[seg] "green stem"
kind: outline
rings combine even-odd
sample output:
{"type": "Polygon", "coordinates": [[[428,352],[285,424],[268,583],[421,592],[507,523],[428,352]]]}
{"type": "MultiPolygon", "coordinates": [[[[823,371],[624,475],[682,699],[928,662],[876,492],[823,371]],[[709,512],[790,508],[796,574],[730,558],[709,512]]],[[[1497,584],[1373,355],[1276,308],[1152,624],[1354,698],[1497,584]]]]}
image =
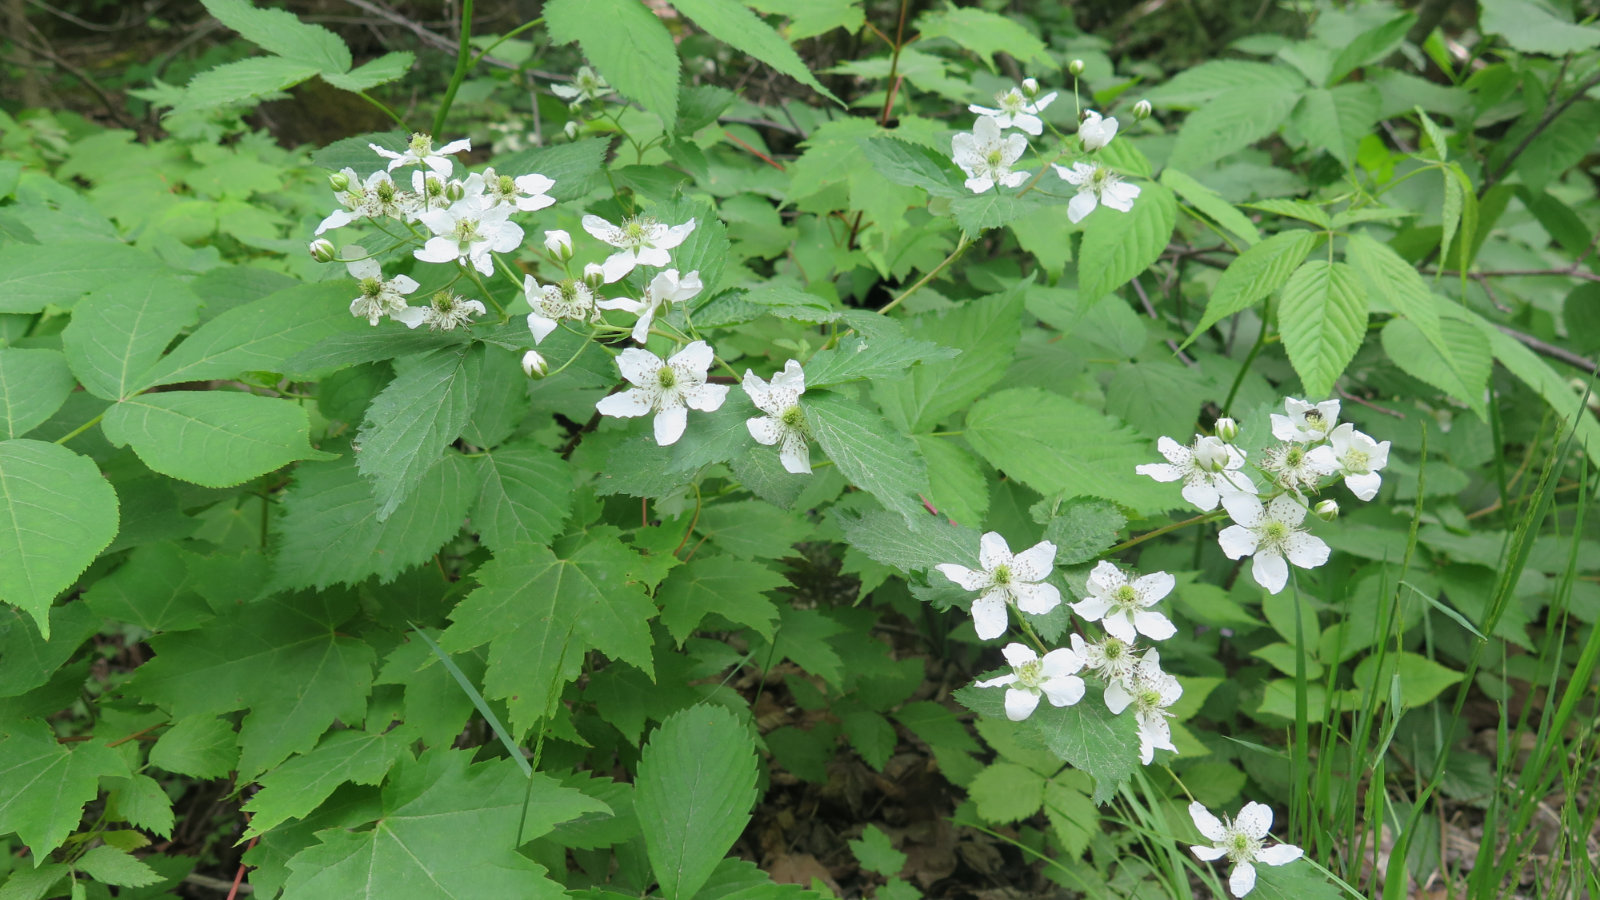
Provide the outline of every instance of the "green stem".
{"type": "Polygon", "coordinates": [[[492,51],[506,41],[527,30],[543,23],[545,18],[541,16],[513,29],[477,53],[472,59],[469,68],[473,67],[492,51]]]}
{"type": "Polygon", "coordinates": [[[63,444],[75,437],[81,434],[100,422],[104,416],[103,412],[71,432],[62,437],[55,440],[54,443],[58,444],[63,444]]]}
{"type": "Polygon", "coordinates": [[[458,263],[462,270],[479,289],[493,306],[504,322],[506,318],[505,309],[489,290],[476,270],[469,265],[458,263]]]}
{"type": "Polygon", "coordinates": [[[411,130],[407,123],[390,107],[363,91],[357,91],[357,95],[387,115],[405,131],[410,132],[411,130]]]}
{"type": "Polygon", "coordinates": [[[474,0],[462,0],[461,20],[456,67],[434,118],[432,134],[436,136],[442,132],[446,118],[455,96],[470,67],[470,42],[474,0]]]}
{"type": "Polygon", "coordinates": [[[886,314],[911,295],[926,285],[951,264],[971,245],[972,241],[963,233],[957,245],[952,251],[942,262],[904,292],[878,310],[878,314],[886,314]]]}
{"type": "Polygon", "coordinates": [[[1269,297],[1263,304],[1261,320],[1261,329],[1257,339],[1242,363],[1239,371],[1231,385],[1223,407],[1225,412],[1231,413],[1233,401],[1251,364],[1267,341],[1268,331],[1268,324],[1271,301],[1269,297]]]}
{"type": "Polygon", "coordinates": [[[1108,556],[1130,548],[1151,539],[1191,525],[1198,524],[1220,518],[1226,515],[1226,510],[1218,509],[1156,529],[1113,546],[1104,552],[1103,556],[1108,556]]]}

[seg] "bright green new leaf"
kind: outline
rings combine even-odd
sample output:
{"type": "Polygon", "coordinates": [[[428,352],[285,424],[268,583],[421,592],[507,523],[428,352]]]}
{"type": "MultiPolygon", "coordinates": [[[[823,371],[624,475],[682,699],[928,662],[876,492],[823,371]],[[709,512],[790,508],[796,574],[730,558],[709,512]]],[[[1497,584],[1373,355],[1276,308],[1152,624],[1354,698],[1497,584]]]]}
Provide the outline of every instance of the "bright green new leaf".
{"type": "Polygon", "coordinates": [[[69,587],[117,534],[119,523],[117,495],[92,461],[57,444],[21,439],[0,442],[0,547],[7,548],[0,556],[0,600],[19,607],[32,616],[46,640],[50,635],[50,606],[57,594],[69,587]]]}
{"type": "Polygon", "coordinates": [[[486,697],[507,700],[513,733],[521,735],[549,713],[563,683],[579,675],[586,650],[592,647],[649,673],[653,671],[649,620],[655,616],[655,605],[629,575],[639,564],[637,554],[609,535],[599,535],[560,558],[543,546],[525,545],[515,553],[497,555],[473,574],[480,584],[451,614],[452,624],[441,636],[440,645],[454,653],[489,644],[488,667],[483,686],[486,697]]]}
{"type": "Polygon", "coordinates": [[[924,13],[916,23],[922,39],[946,38],[977,55],[992,72],[996,71],[993,56],[1004,51],[1023,64],[1053,70],[1060,66],[1042,42],[1014,19],[974,7],[959,8],[954,6],[924,13]]]}
{"type": "Polygon", "coordinates": [[[724,707],[699,705],[667,717],[641,753],[636,779],[635,808],[650,861],[667,900],[694,897],[745,828],[756,799],[757,758],[749,727],[724,707]]]}
{"type": "Polygon", "coordinates": [[[873,383],[873,395],[892,424],[910,433],[927,432],[946,418],[969,407],[970,403],[999,381],[1013,362],[1021,330],[1021,316],[1024,306],[1024,291],[1020,288],[974,300],[938,314],[927,313],[908,320],[907,332],[913,337],[961,351],[959,357],[928,361],[895,378],[880,378],[873,383]]]}
{"type": "Polygon", "coordinates": [[[1183,69],[1168,81],[1149,90],[1145,95],[1158,107],[1194,109],[1205,105],[1216,98],[1237,88],[1274,85],[1295,93],[1305,85],[1303,78],[1290,67],[1263,62],[1229,59],[1209,61],[1183,69]]]}
{"type": "Polygon", "coordinates": [[[887,429],[881,417],[859,403],[829,392],[805,395],[802,400],[808,428],[827,456],[851,483],[873,495],[887,508],[911,522],[923,515],[920,498],[928,492],[926,467],[912,440],[905,434],[887,429]]]}
{"type": "Polygon", "coordinates": [[[1247,247],[1257,243],[1262,239],[1254,223],[1218,193],[1179,170],[1174,168],[1167,168],[1162,173],[1159,181],[1201,212],[1243,240],[1247,247]]]}
{"type": "Polygon", "coordinates": [[[618,92],[661,118],[669,132],[676,121],[680,65],[673,40],[666,27],[651,9],[636,0],[552,0],[543,7],[551,39],[558,43],[578,42],[584,55],[618,92]]]}
{"type": "Polygon", "coordinates": [[[1259,896],[1257,900],[1341,900],[1347,895],[1303,859],[1283,866],[1256,866],[1257,880],[1250,896],[1259,896]]]}
{"type": "Polygon", "coordinates": [[[1367,322],[1367,298],[1355,272],[1348,264],[1311,260],[1296,270],[1285,286],[1277,318],[1286,351],[1309,396],[1321,398],[1330,395],[1336,381],[1361,345],[1367,322]]]}
{"type": "Polygon", "coordinates": [[[1199,323],[1180,348],[1188,346],[1201,334],[1223,319],[1249,308],[1283,286],[1320,240],[1318,233],[1302,230],[1291,230],[1272,235],[1244,252],[1231,263],[1218,280],[1199,323]]]}
{"type": "Polygon", "coordinates": [[[249,838],[267,832],[281,822],[305,816],[327,799],[339,785],[348,782],[377,786],[402,754],[409,758],[407,745],[411,738],[404,730],[378,734],[345,729],[328,735],[315,749],[297,756],[258,778],[260,789],[241,807],[252,815],[243,837],[249,838]]]}
{"type": "Polygon", "coordinates": [[[205,630],[154,636],[149,641],[156,657],[139,668],[129,690],[144,701],[168,708],[178,718],[248,709],[238,737],[242,752],[238,767],[241,778],[251,778],[294,754],[308,751],[335,720],[351,722],[363,719],[376,659],[372,646],[337,629],[357,611],[354,599],[340,592],[275,596],[235,609],[205,630]]]}
{"type": "Polygon", "coordinates": [[[1404,259],[1390,247],[1373,239],[1364,232],[1354,232],[1347,237],[1345,258],[1365,277],[1368,286],[1378,292],[1394,310],[1411,321],[1438,353],[1449,359],[1450,350],[1445,343],[1432,290],[1413,265],[1404,259]]]}
{"type": "Polygon", "coordinates": [[[867,825],[859,839],[849,841],[848,844],[863,868],[887,876],[893,876],[900,872],[908,858],[905,853],[895,850],[888,836],[875,825],[867,825]]]}
{"type": "Polygon", "coordinates": [[[731,622],[747,626],[771,641],[779,611],[763,594],[789,584],[784,577],[766,565],[729,556],[698,556],[671,572],[658,591],[657,600],[662,606],[661,620],[680,646],[707,614],[715,614],[731,622]]]}
{"type": "Polygon", "coordinates": [[[1331,65],[1327,81],[1327,85],[1334,85],[1355,69],[1384,58],[1394,51],[1404,39],[1408,31],[1416,21],[1415,13],[1406,12],[1358,35],[1341,49],[1331,65]]]}
{"type": "Polygon", "coordinates": [[[1259,82],[1225,91],[1190,114],[1181,127],[1170,157],[1171,164],[1189,170],[1196,170],[1209,163],[1249,146],[1275,132],[1287,118],[1299,97],[1298,91],[1285,83],[1259,82]]]}
{"type": "Polygon", "coordinates": [[[92,291],[75,306],[72,319],[62,334],[63,349],[75,375],[88,392],[104,399],[115,400],[126,398],[142,387],[140,376],[154,364],[177,335],[194,322],[201,300],[182,282],[171,276],[110,283],[92,291]]]}
{"type": "Polygon", "coordinates": [[[520,543],[546,544],[559,533],[572,503],[572,476],[567,466],[551,451],[531,443],[507,445],[487,452],[475,462],[481,491],[474,507],[472,519],[485,545],[498,552],[505,552],[520,543]]]}
{"type": "Polygon", "coordinates": [[[784,33],[789,41],[796,41],[822,34],[835,28],[844,28],[852,34],[861,29],[864,21],[864,14],[859,0],[749,0],[748,5],[764,13],[773,13],[786,16],[791,20],[784,33]]]}
{"type": "Polygon", "coordinates": [[[928,468],[931,494],[928,498],[941,517],[973,527],[980,527],[990,502],[989,486],[981,463],[968,451],[947,436],[913,435],[928,468]]]}
{"type": "Polygon", "coordinates": [[[319,71],[348,72],[353,62],[349,49],[337,35],[321,26],[302,22],[292,14],[281,10],[257,8],[245,0],[203,0],[204,5],[214,17],[252,43],[271,53],[317,67],[319,71]]]}
{"type": "Polygon", "coordinates": [[[49,306],[71,308],[84,293],[103,286],[142,280],[165,274],[168,268],[155,256],[128,245],[103,241],[79,240],[54,242],[47,253],[30,244],[10,243],[0,247],[0,313],[37,313],[49,306]]]}
{"type": "Polygon", "coordinates": [[[448,445],[460,435],[477,401],[484,353],[481,345],[472,345],[459,351],[447,349],[399,361],[396,377],[372,402],[357,438],[357,467],[371,481],[379,506],[379,521],[391,515],[429,469],[438,463],[448,445]]]}
{"type": "Polygon", "coordinates": [[[817,80],[790,45],[769,26],[737,0],[672,0],[672,5],[710,35],[740,51],[803,83],[842,106],[842,102],[817,80]]]}
{"type": "Polygon", "coordinates": [[[414,62],[414,54],[409,51],[398,51],[385,54],[364,64],[345,74],[322,72],[323,80],[340,89],[357,92],[400,79],[409,72],[414,62]]]}
{"type": "Polygon", "coordinates": [[[97,882],[127,888],[135,888],[151,885],[162,881],[163,877],[145,863],[129,853],[106,844],[91,848],[74,862],[74,867],[97,882]]]}
{"type": "Polygon", "coordinates": [[[897,184],[925,188],[931,195],[955,198],[967,196],[970,192],[962,185],[963,178],[947,157],[921,146],[891,137],[864,138],[861,144],[863,152],[883,177],[897,184]]]}
{"type": "Polygon", "coordinates": [[[314,64],[279,56],[264,56],[244,59],[220,65],[197,74],[187,85],[172,112],[178,114],[192,114],[271,96],[316,76],[320,68],[314,64]]]}
{"type": "Polygon", "coordinates": [[[1146,184],[1130,212],[1125,213],[1107,208],[1097,214],[1087,228],[1079,254],[1079,289],[1081,302],[1090,303],[1126,284],[1153,264],[1166,249],[1176,223],[1176,203],[1172,192],[1160,184],[1146,184]]]}
{"type": "Polygon", "coordinates": [[[52,416],[73,392],[76,382],[62,353],[56,350],[0,347],[0,440],[21,437],[52,416]]]}
{"type": "Polygon", "coordinates": [[[1553,11],[1557,7],[1534,0],[1481,0],[1482,12],[1479,25],[1484,32],[1502,35],[1513,48],[1521,51],[1556,56],[1578,53],[1600,46],[1600,29],[1591,25],[1578,25],[1553,11]]]}
{"type": "Polygon", "coordinates": [[[0,782],[7,786],[0,794],[0,833],[16,833],[38,859],[43,859],[61,845],[80,823],[85,803],[97,797],[99,777],[130,774],[125,761],[102,740],[92,740],[63,745],[44,721],[31,720],[10,720],[0,732],[0,782]]]}
{"type": "Polygon", "coordinates": [[[305,409],[294,401],[228,391],[176,391],[136,396],[112,405],[101,424],[107,439],[119,446],[130,445],[149,468],[164,475],[209,487],[228,487],[275,470],[295,460],[332,459],[332,455],[309,447],[309,420],[305,409]]]}
{"type": "Polygon", "coordinates": [[[968,786],[968,795],[976,805],[979,816],[990,823],[1005,824],[1028,818],[1038,812],[1043,802],[1046,779],[1041,775],[1023,766],[1007,762],[997,762],[978,774],[968,786]]]}
{"type": "Polygon", "coordinates": [[[1367,83],[1350,83],[1331,88],[1311,88],[1303,95],[1291,119],[1308,140],[1313,151],[1319,148],[1325,150],[1347,167],[1352,166],[1358,142],[1370,132],[1379,117],[1381,98],[1377,89],[1367,83]]]}
{"type": "Polygon", "coordinates": [[[380,805],[336,827],[316,832],[316,843],[300,851],[287,862],[291,872],[284,895],[311,900],[386,900],[419,895],[444,898],[495,898],[499,900],[559,900],[566,891],[546,876],[546,869],[516,851],[518,834],[524,842],[543,836],[557,824],[591,812],[610,812],[607,806],[540,773],[528,778],[508,759],[494,759],[471,765],[472,751],[441,749],[400,765],[383,786],[380,805]]]}
{"type": "Polygon", "coordinates": [[[1443,354],[1412,319],[1397,319],[1387,323],[1381,334],[1381,341],[1387,355],[1402,371],[1443,391],[1487,418],[1487,410],[1484,394],[1493,364],[1488,341],[1482,333],[1470,324],[1453,318],[1440,321],[1440,341],[1446,349],[1443,354]]]}

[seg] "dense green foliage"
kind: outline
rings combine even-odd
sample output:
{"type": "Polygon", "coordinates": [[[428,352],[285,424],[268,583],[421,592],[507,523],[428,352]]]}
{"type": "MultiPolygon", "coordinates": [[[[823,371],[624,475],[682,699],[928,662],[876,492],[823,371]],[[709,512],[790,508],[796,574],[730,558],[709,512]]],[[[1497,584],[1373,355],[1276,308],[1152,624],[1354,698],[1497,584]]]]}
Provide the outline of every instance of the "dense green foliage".
{"type": "Polygon", "coordinates": [[[1236,11],[1226,51],[1190,66],[1082,30],[1064,10],[832,0],[550,0],[526,26],[489,35],[464,3],[458,52],[391,50],[362,61],[334,30],[249,0],[204,0],[231,43],[131,92],[160,115],[161,133],[140,135],[60,109],[7,107],[0,120],[0,840],[0,899],[191,896],[243,874],[257,897],[793,899],[842,893],[911,900],[994,884],[1098,898],[1227,894],[1270,898],[1580,896],[1600,890],[1595,852],[1600,546],[1591,513],[1600,435],[1592,390],[1600,341],[1600,209],[1592,168],[1600,132],[1600,28],[1540,0],[1487,0],[1443,21],[1382,2],[1261,6],[1283,33],[1253,32],[1236,11]],[[384,128],[292,147],[251,117],[292,90],[389,119],[384,128]],[[833,802],[868,783],[883,796],[839,821],[827,866],[785,845],[784,792],[833,802]],[[1240,839],[1221,864],[1189,851],[1240,839]]]}

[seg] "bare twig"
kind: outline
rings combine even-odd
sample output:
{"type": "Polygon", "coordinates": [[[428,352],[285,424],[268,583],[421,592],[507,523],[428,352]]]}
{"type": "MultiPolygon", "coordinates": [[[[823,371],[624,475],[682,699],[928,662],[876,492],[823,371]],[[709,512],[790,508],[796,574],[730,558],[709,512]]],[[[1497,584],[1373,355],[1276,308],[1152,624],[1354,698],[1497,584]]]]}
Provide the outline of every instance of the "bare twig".
{"type": "MultiPolygon", "coordinates": [[[[1159,320],[1159,316],[1143,287],[1136,276],[1131,282],[1144,310],[1150,318],[1159,320]]],[[[1190,367],[1197,367],[1197,363],[1180,349],[1176,341],[1169,338],[1164,341],[1181,362],[1190,367]]]]}
{"type": "Polygon", "coordinates": [[[1549,344],[1523,332],[1496,323],[1496,327],[1502,332],[1515,339],[1537,353],[1560,361],[1591,374],[1600,374],[1600,363],[1560,347],[1549,344]]]}
{"type": "MultiPolygon", "coordinates": [[[[455,53],[459,46],[457,41],[435,32],[395,11],[372,0],[346,0],[352,5],[412,32],[420,40],[433,48],[455,53]]],[[[530,69],[525,71],[545,80],[566,82],[571,80],[570,76],[558,73],[530,69]]],[[[486,54],[481,61],[497,67],[510,70],[518,69],[517,64],[486,54]]]]}

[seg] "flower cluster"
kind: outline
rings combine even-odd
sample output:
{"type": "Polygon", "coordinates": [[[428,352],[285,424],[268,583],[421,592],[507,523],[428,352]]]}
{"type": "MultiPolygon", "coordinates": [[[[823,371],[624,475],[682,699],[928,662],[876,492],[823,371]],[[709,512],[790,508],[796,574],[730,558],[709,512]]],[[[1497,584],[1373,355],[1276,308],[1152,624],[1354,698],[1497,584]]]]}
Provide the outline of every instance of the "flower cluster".
{"type": "Polygon", "coordinates": [[[1212,847],[1195,845],[1190,848],[1199,859],[1213,861],[1226,857],[1234,866],[1229,878],[1229,891],[1235,898],[1242,898],[1253,890],[1256,880],[1254,864],[1258,862],[1271,866],[1283,866],[1302,857],[1302,848],[1287,844],[1265,845],[1265,839],[1270,831],[1273,815],[1270,807],[1254,802],[1246,803],[1234,821],[1220,820],[1198,802],[1191,802],[1189,812],[1195,825],[1204,837],[1213,842],[1212,847]]]}
{"type": "MultiPolygon", "coordinates": [[[[1070,606],[1086,622],[1099,622],[1106,635],[1092,642],[1073,632],[1069,648],[1054,648],[1041,656],[1024,644],[1012,642],[1001,651],[1013,672],[975,683],[978,688],[1006,686],[1005,706],[1008,718],[1019,722],[1032,714],[1042,696],[1058,707],[1076,704],[1085,694],[1085,682],[1078,673],[1088,671],[1103,680],[1106,706],[1115,716],[1132,707],[1138,723],[1142,762],[1151,764],[1155,749],[1174,750],[1166,711],[1183,693],[1177,680],[1160,669],[1160,656],[1153,647],[1140,653],[1134,642],[1140,635],[1159,642],[1177,634],[1172,622],[1152,607],[1172,591],[1176,581],[1170,574],[1159,572],[1132,578],[1115,564],[1101,560],[1089,575],[1086,598],[1070,606]]],[[[1006,632],[1011,605],[1034,616],[1048,614],[1062,603],[1059,589],[1046,581],[1053,568],[1057,549],[1048,540],[1013,555],[1005,539],[994,531],[981,537],[978,570],[952,563],[936,566],[941,574],[964,589],[979,592],[970,607],[979,639],[992,640],[1006,632]]]]}
{"type": "Polygon", "coordinates": [[[1219,419],[1213,436],[1196,435],[1193,443],[1185,448],[1169,437],[1161,437],[1157,447],[1168,462],[1139,465],[1136,471],[1162,482],[1181,482],[1184,499],[1206,513],[1220,504],[1233,522],[1217,535],[1221,549],[1232,560],[1250,557],[1252,578],[1273,594],[1286,587],[1290,565],[1310,570],[1326,562],[1331,552],[1326,543],[1309,532],[1305,525],[1308,511],[1330,520],[1339,508],[1331,499],[1312,504],[1309,497],[1321,491],[1330,477],[1339,477],[1357,498],[1366,502],[1376,496],[1390,446],[1356,430],[1351,423],[1339,423],[1340,403],[1336,400],[1313,404],[1294,398],[1285,398],[1285,414],[1270,414],[1271,432],[1280,443],[1266,449],[1253,467],[1262,484],[1245,469],[1247,454],[1231,443],[1238,435],[1238,425],[1230,419],[1219,419]]]}
{"type": "MultiPolygon", "coordinates": [[[[957,133],[952,139],[952,158],[967,176],[965,186],[975,193],[983,193],[999,187],[1018,188],[1030,179],[1030,172],[1015,168],[1030,147],[1028,136],[1040,137],[1049,124],[1040,114],[1058,97],[1056,92],[1042,93],[1037,81],[1029,77],[1020,85],[996,95],[994,108],[973,104],[968,109],[979,116],[970,133],[957,133]]],[[[1092,157],[1111,143],[1118,130],[1118,120],[1086,109],[1080,115],[1076,148],[1084,157],[1069,164],[1050,163],[1059,177],[1077,190],[1068,204],[1068,219],[1077,224],[1100,205],[1128,213],[1141,188],[1122,181],[1122,175],[1092,157]]],[[[1063,136],[1050,125],[1051,131],[1063,139],[1062,157],[1071,149],[1063,136]]]]}

